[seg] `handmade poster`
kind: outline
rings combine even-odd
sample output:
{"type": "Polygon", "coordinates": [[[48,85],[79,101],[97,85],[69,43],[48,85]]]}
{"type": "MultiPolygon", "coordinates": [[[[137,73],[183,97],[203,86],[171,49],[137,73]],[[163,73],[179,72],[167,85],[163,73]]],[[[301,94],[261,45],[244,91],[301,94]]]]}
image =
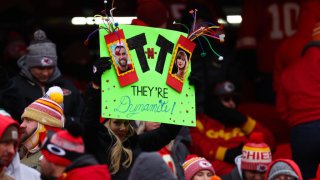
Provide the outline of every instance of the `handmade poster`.
{"type": "MultiPolygon", "coordinates": [[[[114,65],[102,75],[102,117],[108,118],[149,121],[190,126],[195,126],[196,121],[195,92],[194,87],[189,84],[188,77],[190,73],[192,64],[190,60],[192,53],[191,49],[181,45],[177,46],[181,36],[187,37],[185,33],[164,29],[130,25],[120,25],[118,29],[121,29],[126,40],[126,49],[130,56],[130,60],[135,70],[138,80],[130,84],[123,86],[119,80],[119,73],[114,65]],[[184,78],[180,83],[182,84],[180,92],[167,84],[167,79],[169,74],[173,74],[172,69],[172,62],[173,56],[177,56],[179,50],[186,52],[188,63],[188,67],[185,73],[184,78]]],[[[114,56],[112,53],[112,47],[106,38],[109,32],[102,28],[99,30],[100,42],[100,57],[109,57],[114,56]]],[[[114,42],[114,46],[122,43],[122,41],[114,42]]]]}

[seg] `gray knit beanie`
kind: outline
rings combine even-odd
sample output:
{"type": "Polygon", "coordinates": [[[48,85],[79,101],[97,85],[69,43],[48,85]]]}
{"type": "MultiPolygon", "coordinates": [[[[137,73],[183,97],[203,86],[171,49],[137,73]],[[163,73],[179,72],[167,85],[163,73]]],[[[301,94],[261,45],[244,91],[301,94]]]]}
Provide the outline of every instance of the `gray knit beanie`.
{"type": "Polygon", "coordinates": [[[34,40],[32,40],[30,44],[27,49],[28,49],[28,55],[27,53],[25,62],[29,68],[33,67],[37,67],[56,66],[57,64],[57,60],[56,45],[49,40],[46,35],[44,31],[40,29],[34,32],[34,40]]]}
{"type": "Polygon", "coordinates": [[[288,175],[293,177],[297,179],[299,179],[297,174],[296,173],[292,168],[291,166],[284,162],[278,162],[274,164],[271,168],[269,174],[268,180],[272,180],[279,175],[288,175]]]}

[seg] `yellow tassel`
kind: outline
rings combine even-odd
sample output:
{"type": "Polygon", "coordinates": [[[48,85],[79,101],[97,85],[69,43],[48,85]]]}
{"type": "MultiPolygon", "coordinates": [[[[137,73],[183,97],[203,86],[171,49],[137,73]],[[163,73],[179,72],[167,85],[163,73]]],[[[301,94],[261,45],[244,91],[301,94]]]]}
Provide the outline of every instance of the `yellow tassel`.
{"type": "Polygon", "coordinates": [[[58,92],[54,92],[49,95],[50,99],[58,103],[58,104],[62,104],[63,102],[63,98],[64,100],[63,94],[62,94],[58,92]]]}

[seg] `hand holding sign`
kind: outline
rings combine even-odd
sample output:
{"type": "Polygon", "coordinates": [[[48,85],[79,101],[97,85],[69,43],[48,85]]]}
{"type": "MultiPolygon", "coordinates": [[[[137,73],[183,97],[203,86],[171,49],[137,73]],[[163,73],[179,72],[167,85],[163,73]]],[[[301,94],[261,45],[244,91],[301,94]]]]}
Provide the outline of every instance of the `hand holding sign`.
{"type": "Polygon", "coordinates": [[[105,71],[111,69],[111,65],[110,58],[108,57],[103,57],[99,58],[94,64],[93,67],[93,71],[92,80],[95,85],[100,86],[101,86],[101,77],[104,72],[105,71]]]}
{"type": "Polygon", "coordinates": [[[173,53],[174,53],[175,45],[182,34],[181,32],[163,29],[146,27],[127,25],[121,25],[118,35],[114,36],[115,41],[110,40],[110,34],[104,30],[100,30],[100,50],[101,56],[109,56],[113,58],[111,70],[103,74],[102,80],[102,116],[108,118],[136,120],[142,120],[159,122],[173,124],[178,124],[191,126],[195,126],[195,99],[194,88],[188,84],[188,77],[191,70],[190,57],[192,52],[188,52],[188,64],[185,64],[189,67],[185,70],[184,79],[181,83],[181,93],[166,84],[166,80],[169,72],[173,53]],[[133,66],[137,77],[137,81],[131,81],[124,86],[123,81],[128,81],[132,77],[126,77],[131,73],[128,71],[122,75],[118,73],[117,66],[117,56],[115,54],[116,45],[120,43],[118,37],[121,37],[120,40],[125,45],[128,56],[133,66]]]}

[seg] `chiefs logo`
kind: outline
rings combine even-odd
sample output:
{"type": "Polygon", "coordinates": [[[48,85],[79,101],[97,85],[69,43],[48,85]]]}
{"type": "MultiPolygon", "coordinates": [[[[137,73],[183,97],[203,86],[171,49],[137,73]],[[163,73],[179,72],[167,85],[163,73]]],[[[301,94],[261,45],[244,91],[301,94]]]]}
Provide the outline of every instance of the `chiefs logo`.
{"type": "Polygon", "coordinates": [[[206,161],[202,160],[200,161],[199,162],[199,166],[203,168],[207,168],[212,166],[211,163],[210,163],[206,161]]]}
{"type": "Polygon", "coordinates": [[[53,64],[53,60],[49,58],[45,57],[44,56],[41,60],[41,64],[44,66],[49,66],[53,64]]]}
{"type": "Polygon", "coordinates": [[[257,171],[261,172],[265,172],[267,169],[267,165],[263,164],[259,164],[257,167],[257,171]]]}

